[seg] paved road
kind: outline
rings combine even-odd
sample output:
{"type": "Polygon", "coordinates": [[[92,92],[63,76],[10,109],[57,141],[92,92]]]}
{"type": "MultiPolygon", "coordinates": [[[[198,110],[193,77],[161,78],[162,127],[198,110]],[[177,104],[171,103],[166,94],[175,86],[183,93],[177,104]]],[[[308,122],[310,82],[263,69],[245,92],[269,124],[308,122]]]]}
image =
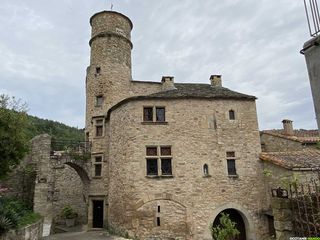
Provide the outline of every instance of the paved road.
{"type": "Polygon", "coordinates": [[[112,236],[111,236],[107,233],[103,231],[91,231],[87,232],[73,232],[57,234],[52,235],[48,237],[45,237],[44,240],[103,240],[127,240],[124,238],[112,236]]]}

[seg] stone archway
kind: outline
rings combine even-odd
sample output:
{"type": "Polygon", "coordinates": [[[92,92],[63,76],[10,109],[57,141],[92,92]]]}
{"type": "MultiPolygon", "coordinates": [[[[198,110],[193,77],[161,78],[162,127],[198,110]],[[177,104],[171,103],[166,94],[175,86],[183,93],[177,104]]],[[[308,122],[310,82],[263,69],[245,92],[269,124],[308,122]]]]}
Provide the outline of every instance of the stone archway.
{"type": "Polygon", "coordinates": [[[234,240],[246,240],[246,229],[244,221],[240,213],[235,209],[234,209],[228,208],[230,209],[226,209],[219,213],[217,217],[214,219],[213,223],[213,227],[216,227],[221,226],[220,222],[220,218],[222,215],[223,214],[227,214],[232,222],[236,223],[235,224],[236,229],[240,232],[239,235],[234,238],[234,240]]]}
{"type": "MultiPolygon", "coordinates": [[[[208,225],[209,227],[213,223],[220,213],[228,209],[232,209],[236,211],[241,217],[243,221],[245,228],[245,232],[246,240],[256,240],[254,222],[249,212],[244,208],[240,205],[236,203],[227,203],[216,208],[211,216],[208,220],[208,225]]],[[[208,237],[210,233],[208,230],[208,237]]]]}
{"type": "Polygon", "coordinates": [[[76,210],[83,215],[83,221],[87,221],[87,213],[88,191],[90,184],[89,172],[90,170],[90,161],[82,161],[73,157],[75,152],[59,151],[53,151],[51,137],[46,134],[35,137],[32,141],[32,150],[31,155],[37,169],[37,175],[35,187],[34,202],[34,210],[39,213],[47,219],[49,223],[57,216],[60,215],[61,210],[65,204],[75,205],[76,210]],[[65,184],[61,190],[61,183],[65,184]],[[73,199],[69,196],[73,194],[73,199]],[[74,203],[75,201],[80,204],[74,203]]]}

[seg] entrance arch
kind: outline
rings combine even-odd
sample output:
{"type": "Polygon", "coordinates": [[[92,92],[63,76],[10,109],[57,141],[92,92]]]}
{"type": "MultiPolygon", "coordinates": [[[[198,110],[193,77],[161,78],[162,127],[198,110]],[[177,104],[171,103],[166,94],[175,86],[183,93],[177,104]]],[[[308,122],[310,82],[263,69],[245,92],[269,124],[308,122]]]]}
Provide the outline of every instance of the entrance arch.
{"type": "Polygon", "coordinates": [[[211,216],[208,220],[208,226],[211,226],[219,214],[225,210],[229,209],[233,209],[237,211],[240,215],[241,216],[245,226],[245,230],[246,240],[256,240],[254,222],[249,212],[244,208],[240,205],[236,203],[227,203],[216,208],[211,216]]]}
{"type": "Polygon", "coordinates": [[[213,222],[213,227],[216,227],[220,225],[220,217],[221,217],[223,213],[228,215],[231,221],[235,223],[235,225],[236,229],[241,233],[233,240],[246,240],[246,229],[244,221],[241,215],[237,210],[230,208],[228,209],[226,209],[219,213],[213,222]]]}

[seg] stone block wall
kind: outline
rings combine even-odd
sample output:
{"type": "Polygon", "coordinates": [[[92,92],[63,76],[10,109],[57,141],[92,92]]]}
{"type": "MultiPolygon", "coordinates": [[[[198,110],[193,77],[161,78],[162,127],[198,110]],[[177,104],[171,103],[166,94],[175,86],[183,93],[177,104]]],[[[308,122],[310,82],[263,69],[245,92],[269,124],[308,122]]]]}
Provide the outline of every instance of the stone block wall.
{"type": "Polygon", "coordinates": [[[297,151],[302,150],[306,148],[306,146],[301,143],[296,141],[290,140],[284,138],[273,136],[268,134],[262,133],[261,136],[261,143],[263,147],[262,151],[263,150],[265,152],[280,152],[293,151],[297,151]]]}
{"type": "MultiPolygon", "coordinates": [[[[145,228],[154,233],[157,229],[156,225],[151,226],[156,220],[156,210],[155,205],[146,205],[143,211],[148,211],[148,218],[142,222],[138,209],[142,207],[141,203],[146,203],[154,201],[175,201],[178,205],[170,211],[177,213],[182,212],[177,206],[182,205],[186,207],[185,221],[181,226],[174,221],[181,215],[176,214],[177,218],[161,216],[161,222],[164,228],[158,233],[160,237],[167,237],[168,232],[174,232],[179,230],[164,230],[166,226],[178,226],[180,232],[184,233],[184,239],[204,240],[211,239],[209,227],[219,212],[227,208],[233,208],[241,212],[247,227],[247,236],[250,240],[261,239],[267,231],[266,226],[267,219],[259,213],[265,208],[262,169],[262,165],[259,160],[260,144],[255,105],[252,101],[214,100],[189,100],[172,100],[136,101],[130,102],[118,108],[112,112],[108,126],[110,130],[109,166],[110,182],[108,191],[109,211],[109,222],[123,227],[139,236],[145,236],[145,228]],[[146,175],[146,146],[168,146],[172,147],[172,158],[173,178],[151,178],[146,175]],[[166,124],[143,123],[143,106],[166,106],[166,124]],[[238,177],[228,177],[226,155],[226,151],[234,151],[236,155],[236,165],[238,177]],[[237,120],[228,120],[228,113],[231,108],[236,112],[237,120]],[[203,164],[208,164],[210,177],[203,175],[203,164]]],[[[160,207],[165,211],[166,205],[160,207]]]]}
{"type": "Polygon", "coordinates": [[[292,214],[291,205],[290,199],[278,198],[272,198],[272,208],[274,219],[274,225],[276,232],[276,239],[279,240],[287,240],[295,235],[292,233],[293,229],[292,218],[293,218],[292,214]]]}

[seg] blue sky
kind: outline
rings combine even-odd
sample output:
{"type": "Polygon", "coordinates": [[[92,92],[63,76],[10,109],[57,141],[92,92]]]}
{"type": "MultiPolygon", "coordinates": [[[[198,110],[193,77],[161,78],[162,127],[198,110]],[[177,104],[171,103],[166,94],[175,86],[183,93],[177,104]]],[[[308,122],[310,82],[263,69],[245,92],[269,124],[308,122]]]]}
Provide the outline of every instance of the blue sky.
{"type": "Polygon", "coordinates": [[[0,7],[0,62],[0,92],[18,97],[27,102],[30,114],[62,122],[72,126],[84,127],[85,101],[85,70],[89,63],[89,45],[90,31],[89,18],[96,12],[109,9],[112,1],[114,10],[126,14],[133,22],[134,26],[132,34],[133,50],[133,79],[159,81],[163,75],[171,75],[175,77],[175,82],[208,83],[211,74],[221,74],[224,86],[234,90],[256,96],[259,124],[260,129],[281,128],[281,120],[285,118],[293,120],[295,128],[316,129],[316,123],[310,87],[304,57],[299,53],[304,42],[310,39],[302,0],[295,1],[285,0],[274,1],[266,0],[227,0],[223,1],[213,0],[201,0],[197,1],[185,0],[67,0],[63,1],[17,0],[2,0],[0,7]]]}

